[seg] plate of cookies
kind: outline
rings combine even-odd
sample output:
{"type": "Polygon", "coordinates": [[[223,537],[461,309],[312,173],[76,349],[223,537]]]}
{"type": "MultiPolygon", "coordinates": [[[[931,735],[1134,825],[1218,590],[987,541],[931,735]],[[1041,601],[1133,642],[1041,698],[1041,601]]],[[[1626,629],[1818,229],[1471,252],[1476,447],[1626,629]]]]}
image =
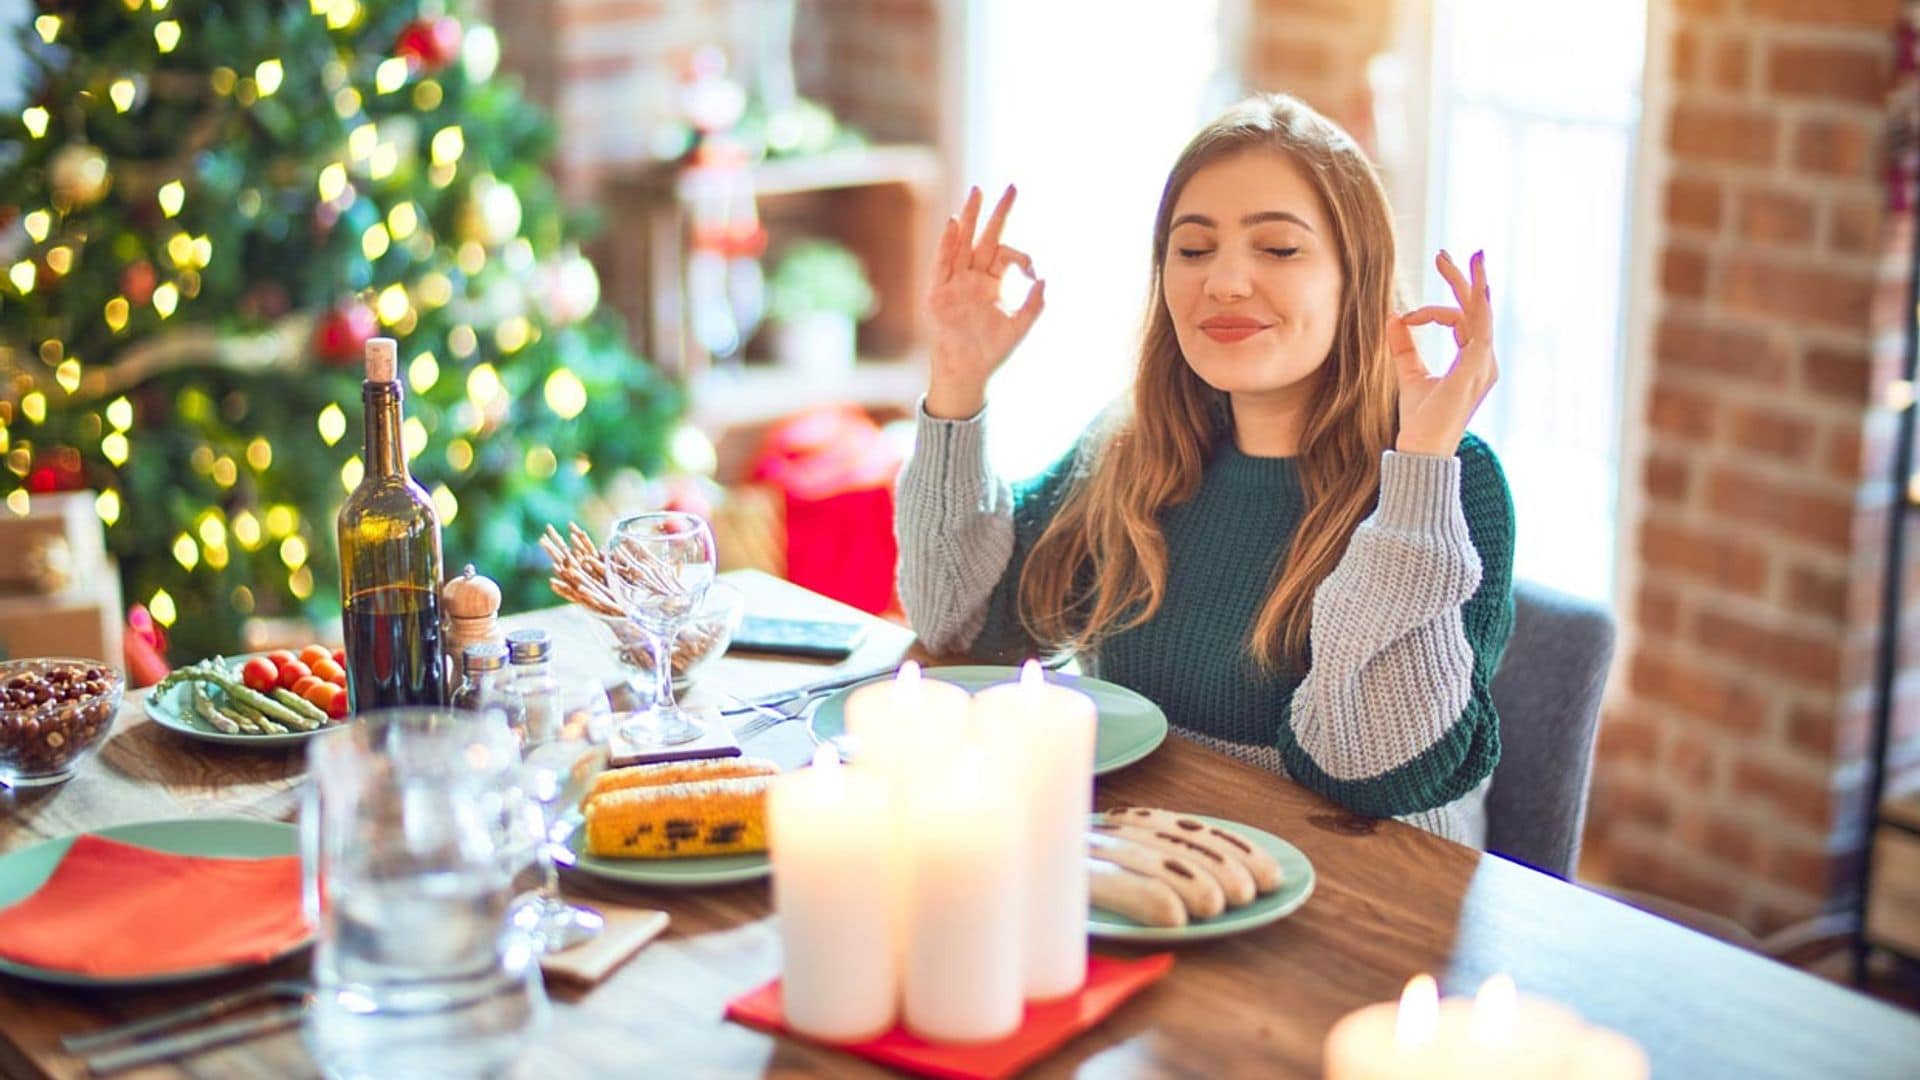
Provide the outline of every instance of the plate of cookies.
{"type": "Polygon", "coordinates": [[[1089,825],[1087,862],[1090,894],[1089,933],[1094,938],[1169,943],[1217,938],[1267,925],[1296,911],[1311,896],[1316,879],[1311,863],[1297,847],[1261,829],[1217,818],[1153,808],[1125,807],[1094,814],[1089,825]]]}

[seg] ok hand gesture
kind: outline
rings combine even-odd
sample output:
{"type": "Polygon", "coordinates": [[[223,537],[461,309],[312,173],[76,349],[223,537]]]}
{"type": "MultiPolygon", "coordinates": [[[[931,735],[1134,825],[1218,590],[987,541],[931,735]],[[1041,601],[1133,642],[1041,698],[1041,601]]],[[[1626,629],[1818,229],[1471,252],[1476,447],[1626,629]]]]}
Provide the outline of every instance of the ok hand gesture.
{"type": "Polygon", "coordinates": [[[1493,350],[1493,321],[1483,253],[1476,253],[1470,261],[1470,282],[1444,250],[1436,257],[1436,266],[1451,288],[1459,306],[1432,305],[1390,318],[1386,334],[1398,377],[1400,426],[1395,449],[1400,452],[1453,457],[1472,416],[1497,379],[1498,369],[1493,350]],[[1443,375],[1434,376],[1418,353],[1408,327],[1438,322],[1451,328],[1458,353],[1443,375]]]}
{"type": "Polygon", "coordinates": [[[974,235],[983,198],[979,189],[972,189],[961,213],[948,219],[939,241],[928,299],[934,330],[927,409],[934,417],[963,418],[977,413],[984,404],[986,382],[1029,331],[1044,307],[1044,283],[1035,278],[1030,256],[999,241],[1016,192],[1010,185],[998,202],[977,240],[974,235]],[[1034,283],[1021,307],[1009,313],[998,305],[1002,277],[1010,266],[1019,266],[1034,283]]]}

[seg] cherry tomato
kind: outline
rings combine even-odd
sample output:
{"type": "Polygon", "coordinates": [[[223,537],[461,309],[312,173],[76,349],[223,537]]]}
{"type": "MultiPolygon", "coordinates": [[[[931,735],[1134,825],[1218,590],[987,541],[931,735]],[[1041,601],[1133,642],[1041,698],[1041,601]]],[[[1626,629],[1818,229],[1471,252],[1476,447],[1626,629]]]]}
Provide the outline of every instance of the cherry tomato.
{"type": "Polygon", "coordinates": [[[329,707],[333,695],[338,689],[331,684],[317,678],[309,677],[313,680],[306,683],[304,689],[295,689],[297,693],[309,702],[324,711],[329,707]]]}
{"type": "Polygon", "coordinates": [[[345,687],[332,687],[332,694],[328,702],[324,707],[330,718],[335,720],[344,719],[348,714],[348,695],[345,687]]]}
{"type": "Polygon", "coordinates": [[[301,678],[313,675],[308,666],[297,659],[292,659],[279,667],[277,685],[282,688],[291,689],[296,685],[301,678]]]}
{"type": "Polygon", "coordinates": [[[315,664],[322,660],[330,659],[331,651],[324,646],[317,644],[310,644],[299,651],[298,659],[312,668],[315,664]]]}
{"type": "Polygon", "coordinates": [[[332,657],[335,663],[339,664],[344,668],[346,661],[346,656],[344,648],[337,648],[333,650],[332,657]]]}
{"type": "Polygon", "coordinates": [[[293,652],[286,650],[276,650],[266,654],[266,659],[270,660],[277,669],[283,667],[288,663],[298,659],[293,652]]]}
{"type": "Polygon", "coordinates": [[[346,678],[345,672],[342,666],[334,662],[329,656],[311,664],[311,668],[314,675],[330,683],[344,687],[346,678]]]}
{"type": "Polygon", "coordinates": [[[263,693],[271,691],[277,684],[278,674],[276,666],[269,658],[263,656],[249,659],[242,668],[242,682],[249,688],[263,693]]]}
{"type": "Polygon", "coordinates": [[[292,692],[304,698],[308,697],[310,689],[315,686],[327,685],[324,680],[314,675],[309,675],[300,679],[290,688],[292,692]]]}

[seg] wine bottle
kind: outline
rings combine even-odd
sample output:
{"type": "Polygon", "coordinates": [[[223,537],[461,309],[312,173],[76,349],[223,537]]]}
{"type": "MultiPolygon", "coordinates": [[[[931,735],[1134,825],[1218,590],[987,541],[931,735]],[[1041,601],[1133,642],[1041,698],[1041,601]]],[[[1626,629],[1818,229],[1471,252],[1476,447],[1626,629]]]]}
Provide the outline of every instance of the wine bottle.
{"type": "Polygon", "coordinates": [[[440,604],[442,561],[440,526],[430,497],[410,475],[403,446],[403,388],[397,377],[397,346],[392,338],[373,338],[366,346],[366,376],[362,389],[365,429],[363,478],[341,508],[337,527],[342,583],[344,633],[349,702],[355,712],[394,706],[443,704],[446,696],[440,604]]]}

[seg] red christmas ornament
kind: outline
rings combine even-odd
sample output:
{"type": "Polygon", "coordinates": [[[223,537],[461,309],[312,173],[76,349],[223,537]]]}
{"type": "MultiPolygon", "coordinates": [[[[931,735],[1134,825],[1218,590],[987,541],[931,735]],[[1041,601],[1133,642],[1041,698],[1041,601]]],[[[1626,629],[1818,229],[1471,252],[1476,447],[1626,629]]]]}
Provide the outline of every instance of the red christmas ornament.
{"type": "Polygon", "coordinates": [[[449,16],[415,19],[402,29],[394,45],[394,54],[408,61],[410,67],[417,72],[434,73],[444,69],[459,56],[463,30],[457,19],[449,16]]]}
{"type": "Polygon", "coordinates": [[[367,341],[377,333],[377,318],[370,307],[355,298],[338,303],[324,315],[316,326],[312,344],[313,352],[322,362],[339,365],[351,364],[361,358],[367,341]]]}
{"type": "Polygon", "coordinates": [[[121,291],[134,306],[145,305],[151,298],[157,283],[157,276],[153,267],[149,262],[142,260],[129,266],[123,271],[121,279],[121,291]]]}

